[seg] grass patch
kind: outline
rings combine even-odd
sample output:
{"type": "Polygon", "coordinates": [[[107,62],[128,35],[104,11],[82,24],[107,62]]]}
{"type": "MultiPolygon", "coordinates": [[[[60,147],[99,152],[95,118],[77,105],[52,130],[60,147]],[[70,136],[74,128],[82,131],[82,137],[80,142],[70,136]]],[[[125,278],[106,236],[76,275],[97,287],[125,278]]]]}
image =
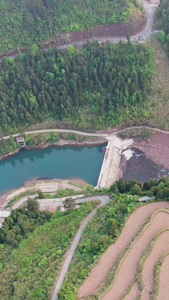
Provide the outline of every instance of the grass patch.
{"type": "Polygon", "coordinates": [[[27,191],[26,191],[16,196],[15,196],[10,200],[9,201],[5,207],[5,208],[9,208],[13,206],[13,204],[14,204],[23,197],[26,196],[30,196],[37,193],[36,190],[32,189],[27,191]]]}

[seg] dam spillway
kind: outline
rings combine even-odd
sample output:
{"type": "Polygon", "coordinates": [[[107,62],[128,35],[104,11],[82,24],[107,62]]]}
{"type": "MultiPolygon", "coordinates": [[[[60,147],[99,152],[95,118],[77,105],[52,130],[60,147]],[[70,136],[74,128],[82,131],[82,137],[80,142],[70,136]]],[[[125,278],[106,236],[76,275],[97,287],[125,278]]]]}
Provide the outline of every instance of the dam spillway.
{"type": "Polygon", "coordinates": [[[115,135],[111,135],[113,136],[108,137],[108,143],[106,148],[106,152],[104,158],[101,169],[96,188],[109,188],[115,181],[119,179],[119,169],[122,151],[127,148],[127,147],[133,143],[133,139],[128,139],[123,141],[115,135]]]}

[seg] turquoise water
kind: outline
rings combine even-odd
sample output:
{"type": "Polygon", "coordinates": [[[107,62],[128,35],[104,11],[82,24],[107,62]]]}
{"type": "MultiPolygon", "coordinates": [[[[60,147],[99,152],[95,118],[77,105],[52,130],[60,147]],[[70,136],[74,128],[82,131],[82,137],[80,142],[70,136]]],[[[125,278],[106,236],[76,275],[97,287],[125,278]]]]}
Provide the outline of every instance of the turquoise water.
{"type": "Polygon", "coordinates": [[[54,146],[39,150],[27,150],[23,149],[18,153],[0,161],[0,194],[12,188],[16,188],[22,185],[27,180],[38,177],[63,178],[67,178],[78,177],[86,180],[89,184],[96,185],[104,156],[105,151],[101,151],[104,145],[98,145],[100,146],[84,147],[72,147],[68,146],[62,147],[56,147],[54,146]]]}

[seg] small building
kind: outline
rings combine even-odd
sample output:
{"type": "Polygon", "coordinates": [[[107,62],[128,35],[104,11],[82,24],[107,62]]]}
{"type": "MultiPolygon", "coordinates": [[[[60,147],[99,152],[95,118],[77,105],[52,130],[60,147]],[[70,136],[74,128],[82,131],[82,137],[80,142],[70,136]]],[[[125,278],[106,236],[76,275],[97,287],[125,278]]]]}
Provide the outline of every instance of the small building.
{"type": "Polygon", "coordinates": [[[25,147],[26,145],[25,140],[24,142],[24,137],[22,136],[20,137],[16,137],[16,140],[17,144],[21,147],[25,147]]]}
{"type": "Polygon", "coordinates": [[[155,197],[144,196],[144,197],[139,198],[139,202],[147,202],[151,199],[155,197]]]}
{"type": "Polygon", "coordinates": [[[4,208],[0,208],[0,229],[2,226],[3,221],[4,223],[5,218],[9,216],[11,212],[3,209],[4,208]]]}

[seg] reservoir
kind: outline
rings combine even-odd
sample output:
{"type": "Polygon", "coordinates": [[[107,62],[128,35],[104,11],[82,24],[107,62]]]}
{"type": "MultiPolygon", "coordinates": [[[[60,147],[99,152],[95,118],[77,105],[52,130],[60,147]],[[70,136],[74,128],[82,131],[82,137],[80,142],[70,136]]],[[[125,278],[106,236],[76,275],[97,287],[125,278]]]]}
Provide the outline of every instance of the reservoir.
{"type": "Polygon", "coordinates": [[[0,194],[10,189],[20,187],[27,180],[34,178],[43,177],[56,178],[60,178],[64,179],[76,177],[86,180],[89,184],[96,185],[100,171],[105,152],[103,150],[106,144],[101,145],[86,147],[68,146],[58,147],[52,146],[44,149],[40,149],[32,150],[21,149],[20,152],[5,159],[0,161],[0,194]]]}

